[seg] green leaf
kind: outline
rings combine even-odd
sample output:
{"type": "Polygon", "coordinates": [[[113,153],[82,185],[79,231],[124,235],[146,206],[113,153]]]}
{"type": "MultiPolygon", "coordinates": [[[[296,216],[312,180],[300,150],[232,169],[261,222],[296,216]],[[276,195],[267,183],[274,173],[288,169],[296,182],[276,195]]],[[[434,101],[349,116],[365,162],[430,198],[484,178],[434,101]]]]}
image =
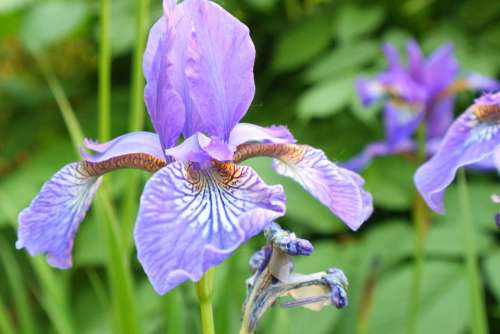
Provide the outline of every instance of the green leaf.
{"type": "Polygon", "coordinates": [[[490,254],[485,260],[484,265],[488,284],[490,288],[494,294],[498,302],[500,302],[500,279],[499,281],[500,273],[500,249],[497,249],[494,253],[490,254]]]}
{"type": "Polygon", "coordinates": [[[354,93],[354,80],[353,76],[346,76],[321,83],[314,86],[301,95],[298,100],[298,104],[297,108],[299,117],[306,119],[317,117],[325,117],[333,115],[339,112],[348,105],[352,98],[354,93]]]}
{"type": "Polygon", "coordinates": [[[51,2],[41,2],[32,7],[25,17],[21,30],[21,38],[26,47],[33,51],[38,51],[48,46],[65,38],[76,30],[85,20],[90,12],[88,3],[75,1],[70,2],[64,1],[55,1],[51,2]]]}
{"type": "Polygon", "coordinates": [[[305,79],[311,82],[322,80],[336,76],[346,71],[359,70],[360,67],[373,61],[379,55],[379,46],[377,42],[369,40],[371,41],[362,41],[355,44],[340,45],[332,51],[315,62],[313,64],[305,73],[305,79]]]}
{"type": "Polygon", "coordinates": [[[0,14],[5,14],[12,11],[17,10],[18,10],[33,2],[33,0],[2,0],[0,3],[0,14]]]}
{"type": "Polygon", "coordinates": [[[413,162],[398,156],[391,156],[387,157],[381,157],[374,159],[363,174],[366,182],[365,187],[373,196],[375,204],[384,208],[398,210],[410,208],[414,199],[416,190],[413,181],[413,177],[416,167],[413,162]]]}
{"type": "Polygon", "coordinates": [[[366,6],[360,7],[351,5],[347,5],[340,9],[336,31],[341,42],[349,42],[361,36],[368,34],[378,28],[384,19],[384,13],[383,9],[377,6],[366,6]]]}
{"type": "MultiPolygon", "coordinates": [[[[468,293],[465,276],[465,272],[462,265],[451,262],[437,261],[428,261],[425,265],[425,271],[423,281],[422,311],[419,323],[419,333],[433,333],[439,323],[439,333],[462,333],[468,324],[469,307],[467,302],[468,298],[468,293]]],[[[369,322],[368,333],[402,333],[406,332],[413,271],[412,265],[405,265],[382,278],[377,284],[375,288],[372,313],[369,322]]]]}
{"type": "Polygon", "coordinates": [[[333,37],[330,31],[330,23],[329,16],[316,16],[301,22],[281,35],[278,40],[272,64],[273,69],[278,72],[289,71],[305,64],[325,49],[333,37]]]}

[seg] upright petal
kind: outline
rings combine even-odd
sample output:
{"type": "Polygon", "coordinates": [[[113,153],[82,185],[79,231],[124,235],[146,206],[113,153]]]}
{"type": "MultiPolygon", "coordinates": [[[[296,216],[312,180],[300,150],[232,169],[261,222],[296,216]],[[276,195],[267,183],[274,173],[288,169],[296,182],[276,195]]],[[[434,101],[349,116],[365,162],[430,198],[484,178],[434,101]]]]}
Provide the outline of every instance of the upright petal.
{"type": "Polygon", "coordinates": [[[409,72],[412,78],[420,83],[422,81],[424,73],[423,72],[424,68],[423,57],[421,50],[418,44],[415,40],[410,40],[407,44],[408,62],[409,72]]]}
{"type": "Polygon", "coordinates": [[[183,34],[184,31],[176,31],[185,26],[185,24],[180,24],[182,17],[175,5],[175,1],[165,1],[164,5],[165,14],[151,28],[144,56],[143,67],[146,83],[144,96],[147,109],[154,127],[159,135],[163,150],[175,145],[185,123],[186,105],[182,95],[183,89],[183,77],[180,73],[184,70],[187,34],[183,34]]]}
{"type": "Polygon", "coordinates": [[[80,150],[82,156],[85,160],[96,163],[104,161],[114,157],[120,156],[133,153],[145,153],[153,156],[161,160],[165,160],[165,156],[163,152],[159,137],[157,134],[150,132],[131,132],[111,140],[105,143],[97,143],[88,139],[84,140],[83,146],[80,150]],[[92,155],[84,151],[84,148],[94,152],[92,155]]]}
{"type": "Polygon", "coordinates": [[[190,14],[192,22],[192,39],[190,39],[188,47],[189,61],[186,68],[187,83],[194,106],[199,112],[200,119],[202,124],[193,124],[192,133],[198,131],[227,140],[233,127],[238,123],[247,111],[254,96],[255,88],[253,73],[253,68],[255,56],[255,49],[247,27],[214,2],[201,0],[187,0],[181,4],[186,12],[190,14]]]}
{"type": "Polygon", "coordinates": [[[249,142],[278,143],[295,143],[296,140],[286,126],[272,126],[267,128],[248,123],[238,123],[233,129],[230,134],[229,143],[235,147],[241,144],[249,142]]]}
{"type": "Polygon", "coordinates": [[[48,264],[58,268],[69,268],[72,264],[72,258],[71,254],[75,236],[80,224],[89,208],[100,183],[100,177],[91,176],[85,171],[84,164],[75,162],[65,166],[44,184],[39,194],[34,198],[29,207],[23,210],[18,216],[19,226],[16,248],[26,248],[31,255],[46,253],[48,264]]]}
{"type": "Polygon", "coordinates": [[[202,170],[189,163],[175,162],[156,173],[147,183],[142,198],[135,231],[135,239],[139,260],[157,292],[163,294],[187,279],[198,281],[205,271],[221,262],[243,243],[259,232],[268,224],[285,213],[285,197],[281,186],[267,186],[251,168],[228,163],[215,165],[211,169],[202,170]]]}
{"type": "Polygon", "coordinates": [[[459,66],[457,61],[453,55],[453,44],[446,44],[433,53],[426,62],[425,67],[425,82],[430,95],[433,96],[439,93],[453,81],[457,75],[459,70],[459,66]]]}
{"type": "Polygon", "coordinates": [[[292,178],[305,188],[313,196],[326,206],[353,230],[357,230],[365,220],[366,221],[373,211],[372,198],[370,194],[363,189],[364,180],[360,176],[353,172],[343,168],[339,167],[330,161],[321,150],[304,145],[288,145],[287,149],[283,149],[281,154],[274,160],[273,165],[277,173],[292,178]]]}
{"type": "Polygon", "coordinates": [[[430,207],[438,213],[444,213],[443,196],[446,188],[453,180],[458,168],[487,159],[500,145],[500,93],[484,96],[476,100],[476,103],[463,113],[452,125],[444,138],[440,148],[432,158],[418,169],[415,175],[415,181],[417,188],[430,207]]]}
{"type": "Polygon", "coordinates": [[[391,71],[395,71],[400,70],[401,66],[399,57],[399,53],[395,47],[391,44],[386,42],[383,46],[383,51],[386,57],[388,64],[388,69],[391,71]]]}

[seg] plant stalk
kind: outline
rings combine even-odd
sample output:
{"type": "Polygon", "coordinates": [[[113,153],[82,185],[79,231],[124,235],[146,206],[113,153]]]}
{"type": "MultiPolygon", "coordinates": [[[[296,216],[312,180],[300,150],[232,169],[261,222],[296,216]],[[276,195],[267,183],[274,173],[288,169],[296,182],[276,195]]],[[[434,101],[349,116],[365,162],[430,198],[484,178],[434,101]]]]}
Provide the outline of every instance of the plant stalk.
{"type": "Polygon", "coordinates": [[[213,289],[214,278],[215,268],[212,267],[206,272],[199,282],[195,282],[196,291],[200,307],[202,334],[214,334],[215,332],[214,328],[213,311],[212,305],[213,289]]]}
{"type": "Polygon", "coordinates": [[[471,333],[476,334],[484,334],[489,333],[487,317],[485,306],[484,293],[481,282],[479,267],[479,260],[475,240],[475,228],[472,221],[469,196],[468,191],[465,171],[463,168],[459,170],[458,182],[460,206],[462,209],[462,227],[465,246],[465,255],[467,275],[469,287],[470,299],[470,304],[472,311],[472,324],[471,333]]]}

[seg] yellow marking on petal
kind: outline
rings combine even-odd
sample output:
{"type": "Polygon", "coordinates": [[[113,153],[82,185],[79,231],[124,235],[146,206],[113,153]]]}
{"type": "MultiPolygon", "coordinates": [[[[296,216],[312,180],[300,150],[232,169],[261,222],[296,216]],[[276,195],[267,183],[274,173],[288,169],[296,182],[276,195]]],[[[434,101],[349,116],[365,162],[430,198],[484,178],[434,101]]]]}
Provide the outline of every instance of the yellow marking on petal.
{"type": "Polygon", "coordinates": [[[473,106],[473,112],[477,120],[484,122],[485,121],[500,121],[500,106],[496,104],[486,105],[488,104],[477,104],[473,106]]]}

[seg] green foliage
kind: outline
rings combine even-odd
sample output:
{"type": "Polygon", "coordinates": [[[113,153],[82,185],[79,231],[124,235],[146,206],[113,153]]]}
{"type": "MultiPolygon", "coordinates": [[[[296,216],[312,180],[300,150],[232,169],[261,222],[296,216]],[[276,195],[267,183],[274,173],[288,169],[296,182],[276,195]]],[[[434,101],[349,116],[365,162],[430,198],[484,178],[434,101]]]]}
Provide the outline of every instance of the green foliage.
{"type": "MultiPolygon", "coordinates": [[[[0,333],[15,333],[73,333],[116,333],[118,319],[145,333],[199,333],[199,316],[191,282],[184,283],[166,298],[156,295],[137,262],[131,242],[136,208],[130,201],[136,201],[147,175],[119,172],[107,180],[107,201],[94,206],[77,235],[74,247],[74,269],[64,272],[50,269],[42,255],[32,258],[14,249],[17,215],[31,201],[45,181],[61,167],[75,159],[73,144],[78,146],[82,135],[79,122],[89,137],[97,135],[96,84],[97,69],[93,66],[83,69],[80,56],[96,57],[94,48],[99,45],[99,2],[58,0],[4,0],[0,2],[0,272],[0,333]],[[127,200],[126,195],[132,187],[137,190],[127,200]]],[[[256,77],[257,95],[245,120],[262,125],[287,124],[299,141],[321,148],[333,161],[344,162],[370,142],[384,138],[379,104],[368,109],[361,106],[354,87],[356,77],[374,75],[387,64],[380,51],[381,42],[391,42],[402,51],[408,38],[418,39],[427,54],[443,43],[451,40],[463,70],[475,70],[498,77],[500,70],[500,26],[497,9],[489,2],[463,1],[381,1],[374,4],[364,1],[339,2],[330,0],[248,0],[235,2],[217,1],[249,25],[257,49],[256,77]]],[[[316,272],[334,266],[344,269],[350,281],[350,306],[342,311],[330,307],[318,313],[303,309],[281,310],[277,306],[263,318],[258,333],[364,333],[404,333],[407,327],[415,242],[414,228],[409,221],[415,196],[413,175],[417,166],[414,156],[377,157],[362,174],[377,206],[373,217],[354,234],[297,184],[274,173],[269,158],[252,159],[248,163],[270,184],[283,184],[287,195],[287,215],[279,223],[314,242],[314,254],[296,259],[297,272],[316,272]]],[[[434,216],[428,231],[419,333],[468,333],[470,309],[464,257],[463,233],[460,229],[462,213],[455,185],[446,191],[446,216],[434,216]]],[[[134,77],[141,86],[140,57],[131,60],[134,49],[142,46],[136,27],[137,1],[112,1],[111,15],[112,87],[110,132],[114,135],[141,128],[141,122],[129,114],[129,97],[134,94],[134,108],[141,111],[142,92],[130,87],[131,61],[134,65],[134,77]]],[[[481,260],[489,319],[493,331],[500,329],[498,311],[500,303],[498,231],[493,220],[499,206],[490,201],[491,194],[498,191],[498,175],[475,172],[469,175],[470,205],[475,226],[474,237],[481,260]]],[[[238,332],[240,308],[245,296],[245,279],[250,275],[247,260],[264,242],[260,235],[244,246],[217,268],[214,300],[216,327],[218,333],[238,332]]],[[[155,20],[161,13],[161,1],[153,1],[146,14],[155,20]]],[[[458,96],[457,114],[470,104],[473,94],[458,96]]],[[[144,128],[152,129],[148,120],[144,128]]]]}

